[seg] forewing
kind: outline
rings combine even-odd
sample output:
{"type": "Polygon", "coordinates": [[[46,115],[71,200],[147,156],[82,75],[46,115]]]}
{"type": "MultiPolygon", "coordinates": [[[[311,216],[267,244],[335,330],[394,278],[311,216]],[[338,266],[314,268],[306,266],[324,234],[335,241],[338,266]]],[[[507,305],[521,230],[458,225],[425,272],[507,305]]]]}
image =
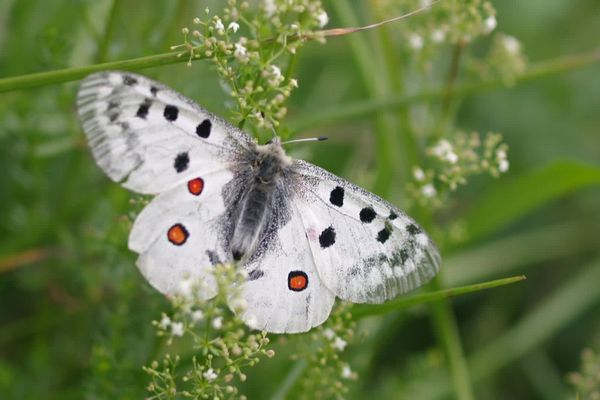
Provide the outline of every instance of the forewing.
{"type": "Polygon", "coordinates": [[[78,114],[93,154],[97,162],[110,178],[123,184],[127,188],[144,194],[157,194],[187,181],[193,176],[225,168],[227,164],[239,158],[251,146],[251,139],[241,131],[215,116],[182,95],[157,82],[136,74],[123,72],[104,72],[91,75],[81,83],[77,98],[78,114]]]}
{"type": "Polygon", "coordinates": [[[324,285],[319,276],[308,241],[305,234],[299,211],[290,207],[288,221],[276,233],[272,238],[266,237],[267,245],[260,246],[256,253],[244,266],[249,279],[241,288],[241,296],[247,301],[247,308],[240,316],[250,327],[275,333],[293,333],[304,332],[324,322],[329,315],[335,299],[334,294],[324,285]]]}
{"type": "Polygon", "coordinates": [[[295,160],[291,179],[295,191],[294,202],[299,209],[319,275],[324,283],[331,291],[344,300],[359,303],[379,303],[415,288],[427,282],[437,273],[440,263],[439,253],[432,241],[412,219],[383,199],[326,171],[307,162],[295,160]]]}
{"type": "Polygon", "coordinates": [[[228,220],[223,194],[223,187],[232,181],[233,175],[228,169],[192,177],[185,183],[158,195],[143,210],[138,216],[130,233],[129,242],[130,249],[140,254],[137,263],[140,270],[153,287],[165,294],[177,294],[182,290],[182,282],[200,282],[201,297],[210,298],[216,294],[216,283],[212,274],[213,265],[228,262],[231,258],[226,243],[228,220]]]}

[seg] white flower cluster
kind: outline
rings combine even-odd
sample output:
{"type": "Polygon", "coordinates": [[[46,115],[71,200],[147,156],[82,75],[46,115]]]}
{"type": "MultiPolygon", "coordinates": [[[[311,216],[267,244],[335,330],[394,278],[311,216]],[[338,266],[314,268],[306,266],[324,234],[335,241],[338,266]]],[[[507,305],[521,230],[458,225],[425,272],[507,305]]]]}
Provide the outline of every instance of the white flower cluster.
{"type": "Polygon", "coordinates": [[[413,182],[409,183],[408,189],[421,204],[431,206],[442,206],[442,196],[448,191],[454,191],[461,185],[466,184],[469,176],[481,173],[488,173],[495,177],[508,171],[509,167],[507,152],[508,146],[502,142],[501,134],[488,133],[483,142],[477,133],[467,134],[459,132],[451,137],[440,139],[427,149],[427,154],[431,157],[434,167],[426,170],[418,166],[413,167],[413,182]]]}
{"type": "Polygon", "coordinates": [[[229,0],[221,15],[210,16],[210,10],[206,9],[206,18],[195,17],[192,22],[199,27],[192,32],[187,28],[183,29],[184,43],[171,48],[183,48],[189,55],[188,66],[195,58],[206,58],[212,61],[237,105],[236,116],[240,122],[253,121],[258,127],[267,128],[277,126],[287,113],[287,109],[284,105],[293,90],[298,87],[296,80],[283,74],[290,54],[294,54],[308,39],[323,40],[322,29],[329,21],[329,17],[320,0],[262,0],[256,14],[250,14],[250,5],[247,1],[229,0]]]}
{"type": "Polygon", "coordinates": [[[331,341],[333,348],[334,348],[340,352],[344,350],[347,345],[347,342],[335,334],[335,332],[330,328],[328,328],[323,331],[323,335],[330,341],[331,341]]]}

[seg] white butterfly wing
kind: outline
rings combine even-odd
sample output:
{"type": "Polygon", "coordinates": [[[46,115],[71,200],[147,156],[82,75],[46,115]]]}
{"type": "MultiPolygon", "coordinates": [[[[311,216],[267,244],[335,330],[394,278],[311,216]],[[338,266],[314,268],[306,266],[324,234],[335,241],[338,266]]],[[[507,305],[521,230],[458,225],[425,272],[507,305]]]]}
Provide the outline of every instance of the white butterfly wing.
{"type": "Polygon", "coordinates": [[[287,223],[277,231],[276,236],[268,241],[268,246],[263,248],[259,247],[256,254],[244,265],[249,277],[247,282],[243,284],[241,294],[248,304],[246,311],[241,316],[246,323],[253,328],[275,333],[293,333],[304,332],[324,322],[329,315],[336,296],[324,285],[319,276],[308,241],[305,234],[299,211],[290,205],[289,210],[291,217],[287,223]]]}
{"type": "Polygon", "coordinates": [[[357,303],[380,303],[424,284],[437,273],[440,263],[439,253],[432,241],[413,220],[383,199],[312,164],[295,159],[293,169],[296,174],[294,203],[298,207],[319,275],[325,286],[342,299],[357,303]]]}
{"type": "Polygon", "coordinates": [[[243,153],[251,144],[250,137],[210,113],[182,95],[157,82],[136,74],[120,72],[103,72],[91,75],[81,82],[77,100],[79,117],[96,161],[111,179],[120,182],[127,188],[141,193],[156,194],[186,182],[197,174],[215,171],[224,168],[228,162],[243,153]]]}
{"type": "Polygon", "coordinates": [[[138,216],[130,233],[129,242],[130,249],[140,254],[137,263],[139,269],[153,287],[165,294],[175,294],[180,293],[186,281],[195,284],[201,282],[199,296],[205,299],[213,297],[216,293],[216,282],[212,274],[213,265],[229,261],[231,257],[226,244],[224,229],[228,226],[226,208],[222,194],[224,187],[233,179],[233,175],[228,169],[191,178],[185,185],[181,185],[160,194],[151,201],[138,216]]]}

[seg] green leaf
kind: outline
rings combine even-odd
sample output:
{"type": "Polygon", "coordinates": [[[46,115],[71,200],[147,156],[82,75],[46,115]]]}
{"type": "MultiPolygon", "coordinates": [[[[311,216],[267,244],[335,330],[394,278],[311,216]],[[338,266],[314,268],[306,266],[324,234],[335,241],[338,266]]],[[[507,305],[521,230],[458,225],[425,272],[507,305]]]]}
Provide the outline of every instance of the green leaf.
{"type": "Polygon", "coordinates": [[[471,238],[478,238],[497,230],[505,226],[546,203],[582,188],[600,184],[600,168],[571,161],[559,161],[511,180],[496,183],[467,214],[465,218],[467,229],[471,238]]]}
{"type": "Polygon", "coordinates": [[[522,281],[526,279],[525,275],[520,275],[481,283],[435,291],[436,292],[423,293],[411,296],[401,297],[383,304],[373,305],[362,305],[354,306],[352,310],[352,314],[354,318],[362,318],[389,312],[409,307],[415,305],[439,300],[482,290],[489,289],[522,281]]]}

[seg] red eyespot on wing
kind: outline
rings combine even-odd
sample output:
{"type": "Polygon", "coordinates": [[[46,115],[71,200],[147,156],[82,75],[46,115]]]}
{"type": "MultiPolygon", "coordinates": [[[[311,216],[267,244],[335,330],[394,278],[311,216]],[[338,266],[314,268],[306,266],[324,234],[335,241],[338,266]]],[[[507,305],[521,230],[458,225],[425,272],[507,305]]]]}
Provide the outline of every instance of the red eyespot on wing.
{"type": "Polygon", "coordinates": [[[168,230],[167,235],[169,241],[175,245],[180,246],[184,244],[189,236],[189,232],[187,230],[182,224],[179,223],[174,225],[168,230]]]}
{"type": "Polygon", "coordinates": [[[204,180],[199,177],[188,181],[187,185],[188,189],[189,192],[194,195],[197,196],[201,194],[204,188],[204,180]]]}
{"type": "Polygon", "coordinates": [[[299,271],[291,271],[288,276],[288,286],[289,290],[296,291],[301,291],[307,288],[308,282],[308,277],[305,272],[299,271]]]}

